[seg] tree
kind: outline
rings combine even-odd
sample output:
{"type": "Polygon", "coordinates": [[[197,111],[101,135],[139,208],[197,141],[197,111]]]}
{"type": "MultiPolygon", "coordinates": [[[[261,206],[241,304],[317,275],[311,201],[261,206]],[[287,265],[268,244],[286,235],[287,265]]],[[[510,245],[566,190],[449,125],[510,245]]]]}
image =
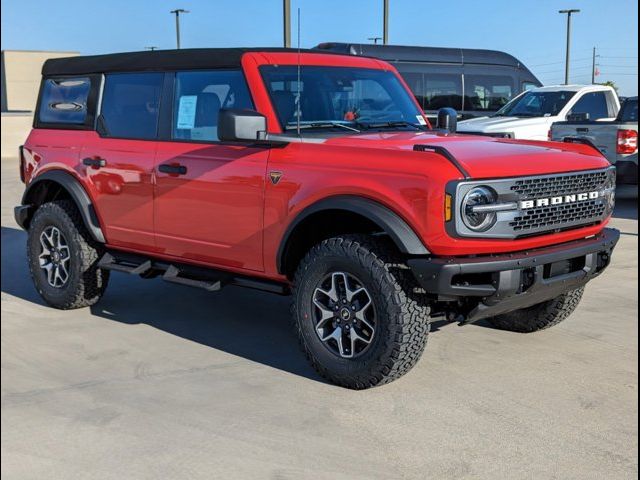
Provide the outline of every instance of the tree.
{"type": "Polygon", "coordinates": [[[616,92],[617,93],[619,93],[619,89],[614,81],[610,80],[608,80],[600,84],[604,86],[609,86],[613,88],[616,92]]]}

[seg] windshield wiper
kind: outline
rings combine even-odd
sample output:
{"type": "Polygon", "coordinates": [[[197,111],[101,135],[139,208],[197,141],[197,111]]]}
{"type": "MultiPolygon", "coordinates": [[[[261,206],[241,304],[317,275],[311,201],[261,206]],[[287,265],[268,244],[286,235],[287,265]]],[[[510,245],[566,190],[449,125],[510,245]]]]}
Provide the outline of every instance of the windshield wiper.
{"type": "Polygon", "coordinates": [[[365,129],[388,128],[413,127],[417,130],[423,130],[422,126],[420,125],[405,121],[388,121],[390,122],[370,123],[357,122],[357,125],[365,129]]]}
{"type": "MultiPolygon", "coordinates": [[[[358,133],[360,133],[359,129],[349,126],[343,123],[338,122],[326,121],[321,122],[312,122],[300,124],[299,129],[324,128],[336,127],[341,128],[358,133]]],[[[288,124],[285,130],[294,130],[298,128],[297,124],[288,124]]]]}

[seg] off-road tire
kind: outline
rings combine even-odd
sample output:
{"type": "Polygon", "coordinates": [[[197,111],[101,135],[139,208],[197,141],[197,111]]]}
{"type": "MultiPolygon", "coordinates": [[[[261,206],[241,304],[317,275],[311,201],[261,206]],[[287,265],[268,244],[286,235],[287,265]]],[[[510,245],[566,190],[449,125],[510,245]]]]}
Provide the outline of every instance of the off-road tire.
{"type": "Polygon", "coordinates": [[[571,315],[580,303],[584,290],[584,286],[561,295],[549,301],[527,308],[491,318],[489,320],[496,328],[504,330],[522,333],[530,333],[546,329],[556,325],[571,315]]]}
{"type": "Polygon", "coordinates": [[[412,273],[397,253],[393,244],[386,239],[364,235],[346,235],[323,241],[312,248],[298,266],[294,279],[292,291],[292,316],[293,324],[303,350],[313,366],[322,377],[338,385],[353,389],[363,389],[391,382],[408,372],[419,360],[425,348],[430,327],[429,320],[429,308],[412,273]],[[345,359],[329,351],[321,341],[315,330],[312,302],[312,295],[319,281],[328,274],[339,270],[347,272],[358,277],[370,292],[376,313],[377,325],[375,335],[370,346],[360,357],[345,359]]]}
{"type": "Polygon", "coordinates": [[[37,290],[46,303],[55,308],[62,309],[73,309],[93,305],[98,301],[104,292],[109,278],[109,271],[96,267],[104,248],[91,237],[84,224],[76,205],[71,200],[60,200],[43,204],[35,212],[28,229],[27,252],[28,262],[32,279],[37,290]],[[69,275],[67,282],[61,287],[57,288],[50,285],[39,263],[39,255],[41,251],[40,235],[49,226],[57,227],[64,236],[68,244],[70,252],[69,275]]]}

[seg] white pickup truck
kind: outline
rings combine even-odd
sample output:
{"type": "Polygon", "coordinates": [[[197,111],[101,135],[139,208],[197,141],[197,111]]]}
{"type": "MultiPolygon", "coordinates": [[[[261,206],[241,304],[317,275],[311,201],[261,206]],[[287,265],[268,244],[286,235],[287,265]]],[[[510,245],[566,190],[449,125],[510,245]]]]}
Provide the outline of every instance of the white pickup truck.
{"type": "Polygon", "coordinates": [[[617,185],[638,185],[638,97],[633,97],[626,100],[621,109],[617,118],[612,121],[592,121],[583,114],[571,115],[567,121],[554,123],[551,129],[551,139],[555,141],[563,141],[575,139],[582,139],[587,141],[597,148],[617,168],[617,185]]]}
{"type": "Polygon", "coordinates": [[[535,88],[520,94],[491,116],[472,119],[463,121],[458,124],[458,132],[463,133],[484,135],[496,137],[535,140],[548,140],[550,129],[553,123],[566,120],[568,115],[580,113],[587,114],[590,120],[615,120],[620,108],[620,103],[616,93],[612,87],[597,85],[562,85],[535,88]]]}

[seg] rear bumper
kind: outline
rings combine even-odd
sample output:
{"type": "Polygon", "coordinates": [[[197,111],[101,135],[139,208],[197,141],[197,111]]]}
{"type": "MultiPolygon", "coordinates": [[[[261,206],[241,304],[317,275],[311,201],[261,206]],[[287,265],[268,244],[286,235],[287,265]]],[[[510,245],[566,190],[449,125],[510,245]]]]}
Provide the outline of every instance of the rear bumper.
{"type": "Polygon", "coordinates": [[[618,230],[607,228],[594,237],[530,251],[508,254],[477,257],[442,257],[409,259],[408,263],[418,281],[428,294],[436,296],[441,301],[455,302],[464,318],[463,323],[467,323],[531,306],[554,298],[568,291],[581,287],[604,271],[609,264],[612,252],[619,239],[620,234],[618,230]]]}

